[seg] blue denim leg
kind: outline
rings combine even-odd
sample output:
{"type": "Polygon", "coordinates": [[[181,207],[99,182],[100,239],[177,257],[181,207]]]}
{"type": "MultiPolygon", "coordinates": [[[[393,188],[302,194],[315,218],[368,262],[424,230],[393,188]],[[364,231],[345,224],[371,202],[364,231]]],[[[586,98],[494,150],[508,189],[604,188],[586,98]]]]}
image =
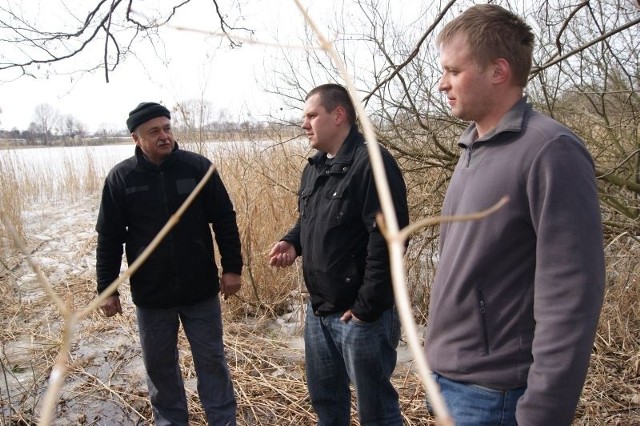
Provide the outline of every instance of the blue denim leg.
{"type": "Polygon", "coordinates": [[[319,416],[319,425],[349,425],[349,406],[350,394],[348,384],[349,380],[355,387],[359,420],[362,426],[385,425],[402,425],[397,392],[392,385],[390,379],[395,367],[397,356],[396,349],[399,341],[400,331],[399,320],[395,309],[388,309],[376,322],[364,323],[353,320],[346,322],[340,320],[342,313],[317,317],[308,309],[305,330],[305,351],[307,362],[307,379],[313,406],[319,416]]]}
{"type": "Polygon", "coordinates": [[[153,309],[137,307],[136,311],[143,358],[146,371],[149,395],[156,424],[160,426],[171,425],[188,426],[188,412],[185,392],[181,373],[178,362],[177,337],[179,322],[178,309],[153,309]]]}
{"type": "Polygon", "coordinates": [[[318,417],[318,426],[350,426],[350,392],[348,375],[341,355],[333,340],[329,330],[323,323],[324,317],[318,317],[313,314],[312,308],[308,304],[304,329],[305,351],[305,368],[307,384],[312,405],[318,417]]]}
{"type": "Polygon", "coordinates": [[[217,296],[197,304],[180,308],[180,318],[190,345],[197,377],[198,394],[206,414],[208,424],[214,426],[222,425],[227,426],[236,426],[236,402],[227,362],[224,353],[222,320],[219,298],[217,296]]]}
{"type": "Polygon", "coordinates": [[[451,415],[454,419],[456,426],[517,426],[515,415],[517,401],[523,394],[526,388],[520,388],[507,391],[491,389],[468,383],[462,383],[450,380],[434,372],[433,376],[439,386],[451,415]]]}

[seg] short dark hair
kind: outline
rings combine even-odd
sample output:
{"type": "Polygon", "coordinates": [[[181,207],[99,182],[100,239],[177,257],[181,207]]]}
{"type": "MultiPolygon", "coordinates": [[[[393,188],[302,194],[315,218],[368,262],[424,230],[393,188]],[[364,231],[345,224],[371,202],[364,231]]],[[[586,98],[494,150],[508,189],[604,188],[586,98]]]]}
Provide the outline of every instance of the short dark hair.
{"type": "Polygon", "coordinates": [[[532,63],[534,37],[531,27],[517,15],[495,4],[481,4],[470,7],[447,24],[437,37],[436,42],[439,47],[451,41],[454,37],[461,35],[466,38],[466,42],[470,52],[476,63],[483,69],[496,59],[503,58],[508,61],[513,71],[514,82],[521,87],[526,86],[532,63]]]}
{"type": "Polygon", "coordinates": [[[324,107],[327,112],[332,112],[336,107],[341,106],[345,109],[348,123],[351,125],[355,124],[356,120],[356,115],[355,108],[346,88],[338,84],[328,83],[316,87],[307,94],[305,101],[309,99],[312,96],[318,94],[320,98],[320,104],[324,107]]]}

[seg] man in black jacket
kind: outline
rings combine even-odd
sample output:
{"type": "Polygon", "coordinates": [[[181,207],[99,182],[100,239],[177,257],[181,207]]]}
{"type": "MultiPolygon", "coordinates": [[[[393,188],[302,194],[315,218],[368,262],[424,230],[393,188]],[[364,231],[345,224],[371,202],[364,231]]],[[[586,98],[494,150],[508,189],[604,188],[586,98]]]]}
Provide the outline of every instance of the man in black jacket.
{"type": "MultiPolygon", "coordinates": [[[[133,301],[135,305],[148,387],[155,420],[158,425],[188,425],[188,412],[185,392],[178,362],[177,337],[180,322],[190,343],[198,381],[198,393],[210,425],[235,425],[236,404],[231,380],[223,349],[221,312],[218,291],[226,298],[240,289],[242,262],[240,241],[234,209],[224,185],[216,171],[177,224],[130,280],[133,301]],[[218,278],[211,227],[221,255],[222,276],[218,278]]],[[[96,228],[98,235],[96,268],[98,292],[102,291],[119,276],[124,243],[128,264],[134,262],[169,219],[179,208],[212,165],[204,156],[179,149],[172,135],[169,110],[157,103],[146,102],[138,105],[129,115],[127,126],[136,145],[134,156],[116,165],[106,177],[96,228]]],[[[122,312],[118,292],[105,300],[101,307],[107,318],[122,312]]]]}
{"type": "MultiPolygon", "coordinates": [[[[345,88],[334,83],[315,87],[306,97],[303,126],[312,147],[318,150],[304,169],[299,195],[299,219],[295,226],[271,249],[269,263],[273,266],[285,267],[292,264],[297,256],[302,255],[304,279],[310,296],[305,325],[305,350],[307,383],[312,403],[319,419],[318,425],[350,425],[350,381],[355,387],[360,425],[401,425],[402,421],[396,391],[390,381],[396,362],[396,350],[400,335],[399,319],[395,309],[387,245],[376,224],[376,216],[381,210],[366,144],[355,123],[355,109],[345,88]]],[[[405,184],[398,166],[389,152],[380,148],[400,228],[409,223],[405,184]]]]}

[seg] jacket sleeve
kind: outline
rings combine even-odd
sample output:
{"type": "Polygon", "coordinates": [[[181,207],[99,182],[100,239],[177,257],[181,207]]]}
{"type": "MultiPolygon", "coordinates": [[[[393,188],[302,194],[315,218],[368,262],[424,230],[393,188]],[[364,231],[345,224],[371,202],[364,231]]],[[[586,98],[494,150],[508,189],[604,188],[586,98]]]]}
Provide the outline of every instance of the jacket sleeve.
{"type": "MultiPolygon", "coordinates": [[[[117,241],[112,240],[108,236],[99,233],[97,241],[96,256],[97,292],[101,293],[114,281],[118,278],[120,270],[123,251],[123,245],[117,241]]],[[[117,290],[114,294],[118,295],[117,290]]]]}
{"type": "Polygon", "coordinates": [[[592,159],[578,139],[563,135],[559,140],[550,141],[537,157],[532,165],[527,187],[533,225],[537,235],[536,268],[534,287],[534,309],[535,329],[532,349],[533,361],[529,371],[526,391],[517,404],[516,416],[519,425],[569,425],[572,421],[586,375],[604,293],[605,269],[601,218],[592,159]]]}
{"type": "Polygon", "coordinates": [[[302,248],[300,240],[300,219],[298,219],[296,223],[292,229],[280,240],[286,241],[293,245],[295,249],[298,256],[302,255],[302,248]]]}
{"type": "Polygon", "coordinates": [[[289,231],[280,241],[286,241],[292,244],[296,251],[297,256],[302,256],[301,231],[301,224],[300,220],[301,208],[300,209],[301,204],[302,190],[308,178],[308,176],[311,172],[311,166],[307,164],[304,169],[302,175],[300,187],[298,193],[298,219],[293,227],[289,231]]]}
{"type": "Polygon", "coordinates": [[[123,204],[123,195],[112,176],[106,180],[103,188],[96,229],[98,233],[96,252],[96,261],[97,291],[100,293],[115,280],[118,278],[121,266],[123,250],[123,246],[126,236],[126,232],[125,217],[123,204]]]}
{"type": "Polygon", "coordinates": [[[221,256],[222,273],[233,272],[241,275],[243,264],[241,249],[241,243],[236,218],[236,213],[227,191],[217,171],[215,171],[208,185],[210,193],[209,197],[213,198],[212,208],[210,214],[211,225],[215,235],[215,239],[221,256]]]}
{"type": "MultiPolygon", "coordinates": [[[[367,255],[363,282],[351,311],[358,318],[364,321],[374,321],[381,316],[384,311],[393,305],[394,299],[390,270],[390,262],[387,244],[377,225],[376,216],[381,210],[380,204],[372,170],[368,163],[362,180],[364,196],[362,206],[362,219],[368,232],[367,255]]],[[[400,169],[388,151],[382,150],[384,165],[398,223],[401,229],[409,223],[406,188],[400,169]]]]}

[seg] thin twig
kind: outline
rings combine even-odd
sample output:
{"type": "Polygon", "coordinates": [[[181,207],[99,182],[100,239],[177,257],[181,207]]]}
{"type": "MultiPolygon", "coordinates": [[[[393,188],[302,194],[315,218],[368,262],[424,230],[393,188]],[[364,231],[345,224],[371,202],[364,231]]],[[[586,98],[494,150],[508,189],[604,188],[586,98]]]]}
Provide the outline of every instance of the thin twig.
{"type": "MultiPolygon", "coordinates": [[[[445,222],[453,222],[464,221],[479,220],[484,218],[498,210],[504,206],[509,201],[509,197],[503,196],[496,204],[485,210],[471,214],[454,216],[445,216],[430,218],[426,218],[410,224],[399,232],[397,235],[401,242],[406,241],[410,235],[414,233],[421,228],[445,222]]],[[[387,238],[394,238],[390,234],[387,238]]]]}

